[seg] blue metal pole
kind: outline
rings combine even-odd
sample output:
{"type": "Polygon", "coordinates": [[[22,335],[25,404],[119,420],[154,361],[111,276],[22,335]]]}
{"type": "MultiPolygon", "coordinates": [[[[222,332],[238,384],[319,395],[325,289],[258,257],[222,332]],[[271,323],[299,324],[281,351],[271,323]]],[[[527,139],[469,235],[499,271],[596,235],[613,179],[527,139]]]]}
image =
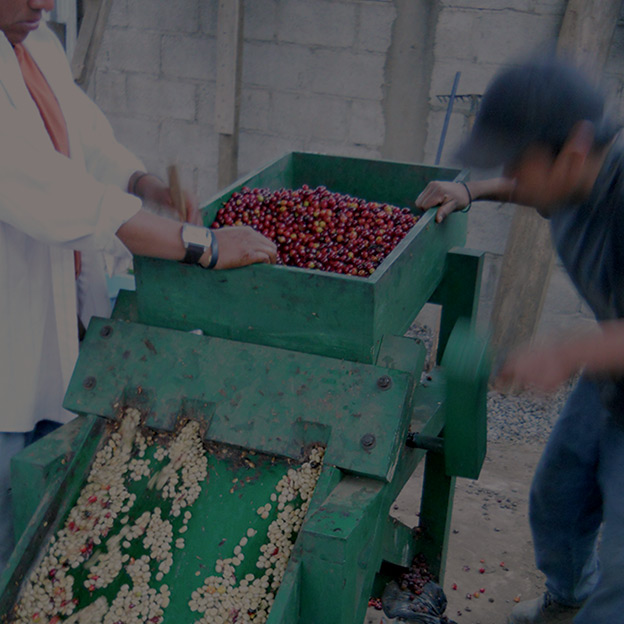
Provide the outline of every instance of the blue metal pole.
{"type": "Polygon", "coordinates": [[[448,127],[454,103],[454,101],[461,72],[457,72],[454,81],[448,104],[440,140],[434,165],[439,165],[448,127]]]}

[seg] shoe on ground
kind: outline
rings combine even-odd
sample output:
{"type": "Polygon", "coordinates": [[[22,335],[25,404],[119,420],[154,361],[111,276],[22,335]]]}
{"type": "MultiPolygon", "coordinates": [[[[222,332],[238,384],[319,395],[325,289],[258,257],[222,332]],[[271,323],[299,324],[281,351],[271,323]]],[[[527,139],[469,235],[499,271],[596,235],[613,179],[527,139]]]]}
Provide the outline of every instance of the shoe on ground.
{"type": "Polygon", "coordinates": [[[514,607],[508,619],[508,624],[573,624],[574,617],[578,612],[581,607],[573,607],[564,605],[555,601],[547,591],[544,595],[538,598],[521,602],[514,607]]]}

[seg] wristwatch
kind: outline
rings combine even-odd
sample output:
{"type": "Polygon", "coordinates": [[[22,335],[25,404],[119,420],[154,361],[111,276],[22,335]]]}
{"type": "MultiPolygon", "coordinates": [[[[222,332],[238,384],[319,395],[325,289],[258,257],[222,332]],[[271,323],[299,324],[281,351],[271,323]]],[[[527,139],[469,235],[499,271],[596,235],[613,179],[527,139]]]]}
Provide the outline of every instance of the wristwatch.
{"type": "Polygon", "coordinates": [[[181,237],[186,253],[181,262],[188,264],[199,264],[199,261],[206,251],[210,250],[210,260],[207,268],[212,268],[216,265],[217,256],[214,252],[213,246],[215,241],[212,231],[208,228],[197,226],[190,224],[184,224],[181,229],[181,237]]]}

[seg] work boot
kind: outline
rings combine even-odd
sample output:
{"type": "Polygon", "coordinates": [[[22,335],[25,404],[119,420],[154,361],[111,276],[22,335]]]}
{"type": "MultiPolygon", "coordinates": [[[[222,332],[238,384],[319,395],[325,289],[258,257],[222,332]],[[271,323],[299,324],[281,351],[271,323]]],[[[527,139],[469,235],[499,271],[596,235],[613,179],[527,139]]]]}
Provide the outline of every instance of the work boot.
{"type": "Polygon", "coordinates": [[[550,593],[546,592],[543,596],[532,600],[523,601],[514,607],[508,619],[508,624],[573,624],[574,617],[579,612],[580,606],[573,607],[564,605],[555,601],[550,593]]]}

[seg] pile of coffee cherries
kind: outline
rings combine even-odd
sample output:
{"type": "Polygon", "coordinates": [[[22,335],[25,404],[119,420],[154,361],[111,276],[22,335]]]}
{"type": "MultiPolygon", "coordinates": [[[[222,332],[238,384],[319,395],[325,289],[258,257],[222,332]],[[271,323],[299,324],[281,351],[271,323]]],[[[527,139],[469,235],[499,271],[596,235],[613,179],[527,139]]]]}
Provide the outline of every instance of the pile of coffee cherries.
{"type": "MultiPolygon", "coordinates": [[[[230,492],[240,500],[240,514],[249,513],[257,529],[247,526],[229,556],[215,561],[214,573],[202,580],[199,572],[196,586],[177,582],[175,561],[198,557],[200,543],[188,547],[184,536],[196,515],[200,523],[206,522],[205,515],[195,506],[210,480],[208,456],[198,421],[182,422],[176,432],[167,436],[154,436],[151,430],[143,426],[141,413],[133,408],[127,408],[95,457],[85,484],[65,521],[51,538],[37,564],[26,579],[9,623],[18,624],[161,624],[174,616],[166,614],[173,592],[184,594],[191,611],[197,614],[194,624],[263,624],[267,620],[322,469],[324,451],[322,447],[311,448],[302,464],[293,462],[283,467],[284,473],[265,502],[252,499],[250,509],[244,505],[239,493],[230,492]]],[[[220,526],[216,523],[205,537],[219,539],[220,526]]],[[[250,468],[255,469],[254,463],[246,461],[250,468]]]]}
{"type": "Polygon", "coordinates": [[[408,209],[365,200],[333,192],[322,186],[313,189],[304,185],[298,190],[281,189],[274,190],[244,187],[233,195],[218,211],[211,227],[248,225],[276,243],[278,251],[278,264],[364,277],[370,276],[384,259],[406,235],[419,218],[408,209]]]}

